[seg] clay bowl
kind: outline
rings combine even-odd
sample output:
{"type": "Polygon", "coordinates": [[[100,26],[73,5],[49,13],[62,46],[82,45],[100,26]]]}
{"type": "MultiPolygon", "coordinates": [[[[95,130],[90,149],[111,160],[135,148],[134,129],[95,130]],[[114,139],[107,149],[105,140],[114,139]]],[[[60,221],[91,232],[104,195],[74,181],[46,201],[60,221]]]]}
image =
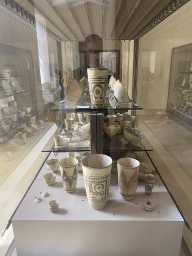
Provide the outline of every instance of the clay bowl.
{"type": "Polygon", "coordinates": [[[126,126],[123,130],[125,138],[128,142],[131,142],[136,143],[143,139],[144,137],[137,131],[127,127],[126,126]]]}
{"type": "Polygon", "coordinates": [[[55,172],[59,170],[59,160],[57,159],[51,159],[47,161],[46,160],[46,165],[49,170],[53,172],[55,172]]]}
{"type": "Polygon", "coordinates": [[[105,133],[106,133],[108,137],[111,137],[115,135],[119,132],[120,128],[120,125],[117,123],[113,124],[105,124],[103,128],[105,133]]]}
{"type": "Polygon", "coordinates": [[[53,185],[56,179],[56,175],[53,173],[48,173],[44,175],[43,178],[44,182],[50,186],[53,185]]]}

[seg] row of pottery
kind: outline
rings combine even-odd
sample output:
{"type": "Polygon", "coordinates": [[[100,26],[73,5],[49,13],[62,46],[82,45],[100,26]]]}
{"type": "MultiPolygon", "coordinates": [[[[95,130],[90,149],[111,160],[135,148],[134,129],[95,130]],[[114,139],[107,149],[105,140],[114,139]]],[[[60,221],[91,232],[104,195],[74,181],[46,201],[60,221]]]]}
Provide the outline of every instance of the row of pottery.
{"type": "MultiPolygon", "coordinates": [[[[87,196],[89,204],[94,210],[99,210],[105,207],[107,200],[109,192],[111,172],[112,166],[112,158],[106,155],[100,154],[93,154],[83,158],[82,163],[83,177],[87,196]]],[[[117,161],[118,179],[118,188],[121,195],[124,200],[128,201],[134,198],[137,188],[140,162],[137,159],[125,157],[120,159],[117,161]]],[[[78,159],[73,157],[68,157],[61,160],[55,160],[55,169],[53,166],[51,170],[60,169],[62,179],[63,187],[67,192],[71,193],[75,190],[77,182],[78,159]]],[[[146,177],[145,189],[147,196],[151,193],[153,186],[154,181],[154,176],[151,174],[147,174],[146,177]]],[[[55,181],[56,177],[55,173],[47,173],[43,178],[48,185],[52,185],[55,181]]],[[[54,167],[53,160],[54,159],[47,161],[48,169],[51,169],[49,165],[52,163],[54,167]]]]}

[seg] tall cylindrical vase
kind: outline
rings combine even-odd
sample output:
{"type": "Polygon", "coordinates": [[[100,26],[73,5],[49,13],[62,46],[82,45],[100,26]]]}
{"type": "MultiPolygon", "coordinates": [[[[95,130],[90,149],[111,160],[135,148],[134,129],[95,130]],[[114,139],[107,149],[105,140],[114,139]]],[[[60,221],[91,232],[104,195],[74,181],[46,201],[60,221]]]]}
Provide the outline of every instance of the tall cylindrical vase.
{"type": "Polygon", "coordinates": [[[106,88],[106,87],[108,80],[108,70],[104,68],[88,68],[87,71],[88,75],[89,89],[91,101],[92,105],[97,108],[103,107],[105,102],[106,88]]]}
{"type": "Polygon", "coordinates": [[[139,168],[140,162],[137,160],[132,158],[124,157],[126,158],[122,158],[117,161],[118,179],[118,185],[119,191],[123,199],[127,201],[131,200],[135,196],[137,188],[139,172],[139,168]]]}
{"type": "Polygon", "coordinates": [[[109,191],[110,181],[112,163],[112,159],[108,156],[100,154],[93,154],[83,158],[82,163],[83,175],[88,201],[91,207],[96,210],[99,210],[105,207],[107,200],[109,191]]]}

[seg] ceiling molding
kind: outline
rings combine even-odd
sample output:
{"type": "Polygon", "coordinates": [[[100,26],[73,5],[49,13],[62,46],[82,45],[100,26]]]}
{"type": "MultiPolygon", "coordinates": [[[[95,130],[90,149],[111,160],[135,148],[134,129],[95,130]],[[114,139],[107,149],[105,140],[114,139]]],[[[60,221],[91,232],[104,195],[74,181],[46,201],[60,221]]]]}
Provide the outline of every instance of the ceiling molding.
{"type": "Polygon", "coordinates": [[[115,28],[116,24],[120,14],[121,10],[124,0],[120,0],[119,6],[118,7],[117,14],[116,14],[112,29],[110,34],[110,38],[112,38],[115,28]]]}
{"type": "Polygon", "coordinates": [[[94,35],[93,31],[91,19],[90,14],[89,8],[87,0],[84,0],[86,11],[89,23],[90,30],[93,38],[94,40],[94,36],[93,33],[94,35]]]}
{"type": "Polygon", "coordinates": [[[103,39],[104,34],[104,24],[105,14],[105,10],[106,6],[105,8],[106,0],[103,0],[102,11],[102,17],[101,30],[101,36],[103,40],[104,38],[103,39]]]}
{"type": "Polygon", "coordinates": [[[120,38],[121,35],[127,26],[129,22],[133,17],[137,10],[140,6],[142,2],[143,1],[145,0],[139,0],[133,9],[130,16],[128,18],[126,22],[118,35],[117,38],[120,38]]]}
{"type": "Polygon", "coordinates": [[[74,12],[72,7],[71,6],[68,0],[66,0],[67,5],[76,23],[80,31],[84,38],[85,40],[85,36],[83,31],[76,16],[74,12]]]}
{"type": "Polygon", "coordinates": [[[150,31],[152,29],[155,27],[165,19],[171,15],[181,7],[185,4],[191,0],[173,0],[164,8],[149,22],[132,38],[135,40],[140,38],[150,31]]]}
{"type": "MultiPolygon", "coordinates": [[[[52,6],[51,0],[47,0],[48,4],[50,5],[53,10],[57,15],[63,23],[75,38],[76,40],[77,38],[75,34],[72,30],[68,25],[66,22],[56,9],[53,5],[52,6]]],[[[29,0],[27,1],[32,1],[30,0],[29,0]]]]}
{"type": "MultiPolygon", "coordinates": [[[[18,16],[27,22],[31,25],[35,27],[40,30],[48,36],[57,41],[62,41],[62,39],[58,36],[51,30],[43,24],[40,22],[39,21],[37,25],[36,21],[35,16],[28,11],[18,3],[16,1],[12,0],[0,0],[0,4],[18,16]]],[[[33,1],[31,0],[27,0],[31,2],[33,1]]]]}
{"type": "Polygon", "coordinates": [[[41,10],[37,5],[36,6],[32,0],[26,0],[31,4],[32,4],[37,11],[48,21],[50,22],[48,23],[51,23],[64,37],[69,40],[69,38],[55,23],[41,10]]]}

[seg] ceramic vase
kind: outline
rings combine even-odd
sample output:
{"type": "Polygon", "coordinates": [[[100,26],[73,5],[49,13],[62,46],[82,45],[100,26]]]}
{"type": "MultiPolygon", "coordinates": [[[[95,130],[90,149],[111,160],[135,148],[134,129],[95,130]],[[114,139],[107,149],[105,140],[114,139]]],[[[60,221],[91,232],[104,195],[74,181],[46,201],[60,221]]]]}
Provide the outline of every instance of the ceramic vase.
{"type": "Polygon", "coordinates": [[[82,159],[82,165],[83,175],[86,191],[87,196],[89,204],[93,209],[98,210],[99,210],[105,207],[107,201],[109,190],[110,184],[110,180],[112,164],[112,159],[108,156],[101,154],[92,154],[82,159]]]}
{"type": "Polygon", "coordinates": [[[124,157],[126,158],[122,158],[117,161],[118,179],[118,188],[123,199],[127,201],[133,199],[136,193],[137,185],[138,184],[139,168],[140,162],[137,160],[133,158],[132,158],[124,157]]]}
{"type": "Polygon", "coordinates": [[[155,176],[152,174],[146,174],[145,177],[145,193],[146,195],[150,195],[151,194],[153,189],[153,185],[155,181],[155,176]]]}
{"type": "Polygon", "coordinates": [[[108,70],[103,68],[89,68],[87,69],[88,75],[89,89],[91,101],[92,105],[97,108],[103,107],[105,102],[106,88],[108,80],[108,70]]]}
{"type": "Polygon", "coordinates": [[[77,181],[78,161],[77,159],[72,157],[67,157],[69,158],[65,158],[59,161],[60,170],[63,183],[63,188],[69,193],[75,192],[74,191],[76,187],[77,181]]]}

